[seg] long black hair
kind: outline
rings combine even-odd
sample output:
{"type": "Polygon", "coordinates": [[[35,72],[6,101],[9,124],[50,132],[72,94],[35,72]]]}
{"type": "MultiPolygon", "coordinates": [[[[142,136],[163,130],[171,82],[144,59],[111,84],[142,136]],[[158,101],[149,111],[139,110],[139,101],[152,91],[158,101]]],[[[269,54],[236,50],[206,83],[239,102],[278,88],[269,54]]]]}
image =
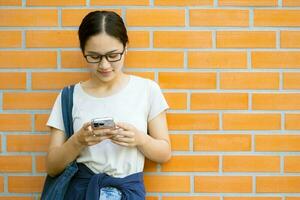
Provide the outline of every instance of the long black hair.
{"type": "Polygon", "coordinates": [[[80,43],[80,47],[83,53],[85,49],[85,45],[87,41],[90,37],[98,34],[104,32],[109,35],[119,40],[123,45],[125,47],[128,42],[128,37],[126,28],[124,23],[121,17],[116,13],[112,11],[94,11],[89,13],[83,18],[83,19],[79,27],[78,34],[80,43]]]}

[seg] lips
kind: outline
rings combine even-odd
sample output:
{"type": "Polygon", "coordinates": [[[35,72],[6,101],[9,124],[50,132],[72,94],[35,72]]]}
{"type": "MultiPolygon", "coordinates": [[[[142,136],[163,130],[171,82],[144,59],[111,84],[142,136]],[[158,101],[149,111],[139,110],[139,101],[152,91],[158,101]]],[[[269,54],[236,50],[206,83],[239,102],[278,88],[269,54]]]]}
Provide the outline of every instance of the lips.
{"type": "Polygon", "coordinates": [[[97,72],[104,76],[106,76],[111,75],[109,74],[113,71],[98,71],[97,69],[97,72]]]}

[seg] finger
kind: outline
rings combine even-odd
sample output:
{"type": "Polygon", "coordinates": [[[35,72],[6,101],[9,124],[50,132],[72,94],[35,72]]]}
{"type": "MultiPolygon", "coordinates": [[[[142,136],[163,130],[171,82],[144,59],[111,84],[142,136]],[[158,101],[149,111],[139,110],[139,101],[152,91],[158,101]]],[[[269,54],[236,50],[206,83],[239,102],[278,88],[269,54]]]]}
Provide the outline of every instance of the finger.
{"type": "Polygon", "coordinates": [[[91,131],[92,130],[91,125],[91,123],[89,122],[85,122],[87,123],[84,123],[82,127],[84,131],[91,131]]]}
{"type": "Polygon", "coordinates": [[[128,138],[134,137],[134,133],[131,131],[120,131],[116,134],[124,137],[130,137],[128,138]]]}
{"type": "Polygon", "coordinates": [[[134,138],[123,137],[115,136],[116,137],[112,137],[112,140],[119,142],[130,143],[134,142],[134,138]]]}
{"type": "Polygon", "coordinates": [[[114,129],[116,130],[112,130],[108,133],[107,134],[113,135],[117,135],[119,133],[119,129],[114,129]]]}
{"type": "Polygon", "coordinates": [[[128,143],[120,142],[112,140],[110,140],[114,143],[122,146],[129,147],[130,145],[128,143]]]}
{"type": "Polygon", "coordinates": [[[98,143],[106,139],[110,139],[112,137],[108,136],[90,136],[87,140],[87,142],[92,143],[98,143]]]}
{"type": "Polygon", "coordinates": [[[117,127],[127,130],[131,130],[131,128],[130,124],[123,122],[116,122],[117,127]]]}
{"type": "Polygon", "coordinates": [[[96,129],[98,130],[93,130],[94,134],[98,136],[106,135],[112,132],[112,130],[108,129],[96,129]]]}
{"type": "Polygon", "coordinates": [[[93,135],[93,131],[89,130],[85,130],[84,132],[84,136],[88,136],[86,137],[93,135]]]}

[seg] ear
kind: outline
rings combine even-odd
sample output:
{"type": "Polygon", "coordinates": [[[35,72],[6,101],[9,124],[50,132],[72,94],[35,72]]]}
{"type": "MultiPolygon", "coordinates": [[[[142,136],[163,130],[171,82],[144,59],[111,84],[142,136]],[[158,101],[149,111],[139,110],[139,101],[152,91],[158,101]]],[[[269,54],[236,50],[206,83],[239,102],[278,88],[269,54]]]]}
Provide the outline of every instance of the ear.
{"type": "Polygon", "coordinates": [[[125,50],[125,54],[127,54],[128,48],[128,43],[126,43],[125,50]]]}

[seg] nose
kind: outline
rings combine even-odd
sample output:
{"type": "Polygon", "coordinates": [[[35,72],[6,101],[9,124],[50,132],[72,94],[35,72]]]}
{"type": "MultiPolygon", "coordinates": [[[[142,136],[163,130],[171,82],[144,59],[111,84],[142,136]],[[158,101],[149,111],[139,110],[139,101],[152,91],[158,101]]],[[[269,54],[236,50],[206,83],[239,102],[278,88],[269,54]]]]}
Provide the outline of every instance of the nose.
{"type": "Polygon", "coordinates": [[[103,56],[101,60],[98,64],[98,67],[102,69],[105,69],[110,67],[110,62],[108,62],[105,56],[104,57],[103,56]]]}

